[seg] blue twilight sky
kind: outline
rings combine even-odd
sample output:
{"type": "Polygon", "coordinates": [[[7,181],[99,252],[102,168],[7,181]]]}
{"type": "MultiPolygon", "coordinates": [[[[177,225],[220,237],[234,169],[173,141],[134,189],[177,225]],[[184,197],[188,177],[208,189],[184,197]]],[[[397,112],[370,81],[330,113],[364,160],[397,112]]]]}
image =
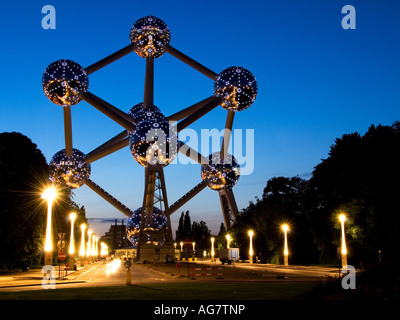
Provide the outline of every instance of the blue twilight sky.
{"type": "MultiPolygon", "coordinates": [[[[53,61],[66,58],[73,60],[85,67],[129,44],[129,30],[137,19],[150,14],[161,18],[171,29],[171,45],[217,73],[230,66],[241,66],[251,71],[257,79],[259,92],[256,101],[250,108],[235,114],[234,129],[254,129],[254,172],[250,175],[242,176],[233,190],[240,210],[257,196],[261,196],[267,180],[275,176],[310,178],[312,170],[327,154],[336,137],[356,131],[363,135],[371,124],[390,125],[400,117],[400,1],[370,0],[303,0],[257,1],[253,0],[153,1],[98,0],[36,1],[1,1],[0,22],[1,54],[0,65],[0,132],[20,131],[38,145],[48,161],[64,146],[63,109],[49,101],[42,92],[41,77],[46,67],[53,61]],[[56,30],[42,29],[42,6],[50,4],[56,8],[56,30]],[[342,29],[342,6],[352,4],[356,10],[356,30],[342,29]]],[[[155,61],[155,83],[154,102],[167,116],[212,95],[213,81],[170,55],[166,54],[155,61]]],[[[90,91],[126,112],[143,98],[145,60],[133,53],[90,75],[90,91]]],[[[92,164],[91,179],[133,210],[141,206],[144,187],[144,168],[135,162],[127,147],[92,164]]],[[[82,102],[72,108],[73,146],[86,154],[121,131],[121,127],[86,103],[82,102]]],[[[217,232],[222,219],[218,193],[207,188],[172,216],[172,223],[175,230],[181,211],[190,210],[192,221],[204,220],[213,232],[217,232]]],[[[126,220],[125,216],[84,185],[75,191],[75,201],[86,207],[94,231],[101,236],[109,227],[111,222],[97,223],[93,218],[126,220]]],[[[201,180],[199,165],[182,165],[178,163],[165,168],[168,198],[170,205],[201,180]]],[[[223,129],[227,111],[218,107],[190,127],[200,133],[201,129],[223,129]]]]}

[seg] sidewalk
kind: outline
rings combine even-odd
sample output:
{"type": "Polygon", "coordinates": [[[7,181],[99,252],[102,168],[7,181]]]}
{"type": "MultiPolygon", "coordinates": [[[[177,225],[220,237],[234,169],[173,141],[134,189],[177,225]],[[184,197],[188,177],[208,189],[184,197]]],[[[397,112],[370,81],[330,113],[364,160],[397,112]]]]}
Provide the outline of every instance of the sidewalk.
{"type": "MultiPolygon", "coordinates": [[[[49,276],[49,272],[43,273],[42,269],[30,269],[26,271],[13,271],[2,273],[0,273],[0,289],[5,289],[13,287],[30,286],[41,286],[43,281],[50,282],[49,276]],[[44,278],[47,276],[47,279],[44,278]]],[[[91,264],[85,267],[77,267],[76,270],[67,270],[67,272],[61,267],[59,271],[59,265],[54,265],[53,281],[55,281],[55,284],[61,284],[83,282],[87,282],[83,280],[78,280],[79,276],[84,272],[98,265],[102,261],[98,261],[91,264]]]]}

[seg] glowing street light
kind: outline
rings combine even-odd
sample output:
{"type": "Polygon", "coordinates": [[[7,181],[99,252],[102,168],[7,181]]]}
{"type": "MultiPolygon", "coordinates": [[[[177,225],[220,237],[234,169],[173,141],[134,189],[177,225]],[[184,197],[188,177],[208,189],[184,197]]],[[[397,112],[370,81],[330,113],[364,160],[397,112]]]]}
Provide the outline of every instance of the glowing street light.
{"type": "Polygon", "coordinates": [[[182,252],[183,250],[183,242],[180,242],[181,250],[182,252]]]}
{"type": "Polygon", "coordinates": [[[94,256],[96,255],[95,248],[95,241],[96,237],[95,234],[92,234],[92,238],[91,249],[91,255],[94,256]]]}
{"type": "Polygon", "coordinates": [[[104,257],[105,256],[108,254],[108,246],[103,242],[100,243],[101,249],[100,255],[104,257]]]}
{"type": "Polygon", "coordinates": [[[87,249],[86,256],[88,257],[92,255],[91,250],[91,234],[94,233],[90,230],[88,230],[88,236],[87,249]]]}
{"type": "Polygon", "coordinates": [[[57,196],[57,191],[55,187],[51,186],[44,191],[41,196],[43,199],[47,200],[48,205],[47,216],[46,228],[45,239],[44,251],[45,253],[45,259],[44,264],[47,265],[51,265],[52,263],[52,252],[53,248],[52,239],[52,205],[57,196]]]}
{"type": "Polygon", "coordinates": [[[211,237],[211,257],[213,262],[214,260],[215,253],[214,250],[214,244],[215,238],[213,237],[211,237]]]}
{"type": "Polygon", "coordinates": [[[82,257],[86,256],[85,255],[85,232],[86,226],[85,224],[81,224],[81,242],[79,255],[82,257]]]}
{"type": "Polygon", "coordinates": [[[283,224],[281,227],[284,232],[284,264],[286,267],[289,263],[288,262],[288,255],[289,255],[287,239],[287,231],[289,230],[289,226],[287,224],[283,224]]]}
{"type": "Polygon", "coordinates": [[[229,250],[230,246],[230,243],[231,237],[228,233],[226,236],[227,242],[227,247],[229,250]]]}
{"type": "Polygon", "coordinates": [[[192,242],[193,251],[195,251],[195,242],[192,242]]]}
{"type": "Polygon", "coordinates": [[[71,255],[75,253],[74,233],[74,222],[77,216],[75,212],[71,212],[69,216],[71,221],[71,226],[70,239],[69,254],[71,255]]]}
{"type": "Polygon", "coordinates": [[[345,236],[345,232],[344,223],[346,219],[346,217],[344,214],[340,214],[339,216],[339,220],[341,223],[341,231],[342,235],[341,240],[342,245],[341,246],[342,266],[342,268],[346,266],[347,266],[347,252],[345,236]]]}
{"type": "Polygon", "coordinates": [[[254,234],[255,233],[251,230],[249,230],[248,234],[250,238],[250,245],[249,250],[250,262],[252,265],[253,261],[253,253],[252,238],[254,234]]]}

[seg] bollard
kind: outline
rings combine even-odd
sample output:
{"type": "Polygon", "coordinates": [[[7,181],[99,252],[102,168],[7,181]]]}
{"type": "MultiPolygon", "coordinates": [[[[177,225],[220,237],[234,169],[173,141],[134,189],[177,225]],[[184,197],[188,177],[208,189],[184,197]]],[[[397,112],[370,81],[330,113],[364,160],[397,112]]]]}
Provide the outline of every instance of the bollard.
{"type": "Polygon", "coordinates": [[[131,276],[130,269],[131,263],[130,261],[126,261],[124,264],[124,265],[126,268],[126,284],[127,286],[131,286],[131,276]]]}

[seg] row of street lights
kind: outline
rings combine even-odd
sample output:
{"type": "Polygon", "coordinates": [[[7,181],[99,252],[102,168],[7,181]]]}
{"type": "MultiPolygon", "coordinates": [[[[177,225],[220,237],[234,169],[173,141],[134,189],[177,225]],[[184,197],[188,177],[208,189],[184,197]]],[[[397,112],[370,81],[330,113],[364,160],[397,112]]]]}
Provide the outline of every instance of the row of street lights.
{"type": "MultiPolygon", "coordinates": [[[[47,216],[44,251],[45,255],[44,261],[45,265],[52,265],[53,253],[52,224],[52,206],[57,196],[57,189],[53,186],[46,189],[42,194],[42,198],[46,200],[48,205],[47,216]]],[[[98,242],[99,238],[89,229],[87,232],[88,240],[85,244],[85,231],[87,227],[86,224],[81,224],[81,242],[78,256],[82,258],[97,257],[99,254],[98,242]]],[[[70,243],[68,252],[70,256],[70,260],[73,260],[75,253],[75,247],[74,224],[77,217],[76,212],[71,212],[69,216],[71,222],[70,243]]],[[[104,256],[108,254],[108,246],[102,242],[100,244],[100,255],[104,256]]],[[[59,249],[62,250],[62,243],[59,249]]]]}
{"type": "MultiPolygon", "coordinates": [[[[338,218],[341,223],[341,252],[342,268],[347,266],[347,251],[345,235],[345,230],[344,223],[346,220],[346,216],[343,214],[339,214],[338,218]]],[[[284,248],[283,252],[284,260],[284,264],[285,266],[289,265],[288,256],[289,258],[289,253],[287,237],[287,233],[290,229],[288,224],[281,224],[281,228],[284,233],[284,248]]],[[[254,256],[253,247],[253,243],[252,239],[254,235],[254,231],[249,229],[248,233],[249,239],[249,262],[253,264],[253,254],[254,256]]],[[[214,236],[211,239],[211,255],[213,261],[214,259],[214,236]]],[[[227,243],[227,247],[229,250],[230,246],[231,236],[228,234],[226,235],[227,243]]]]}

